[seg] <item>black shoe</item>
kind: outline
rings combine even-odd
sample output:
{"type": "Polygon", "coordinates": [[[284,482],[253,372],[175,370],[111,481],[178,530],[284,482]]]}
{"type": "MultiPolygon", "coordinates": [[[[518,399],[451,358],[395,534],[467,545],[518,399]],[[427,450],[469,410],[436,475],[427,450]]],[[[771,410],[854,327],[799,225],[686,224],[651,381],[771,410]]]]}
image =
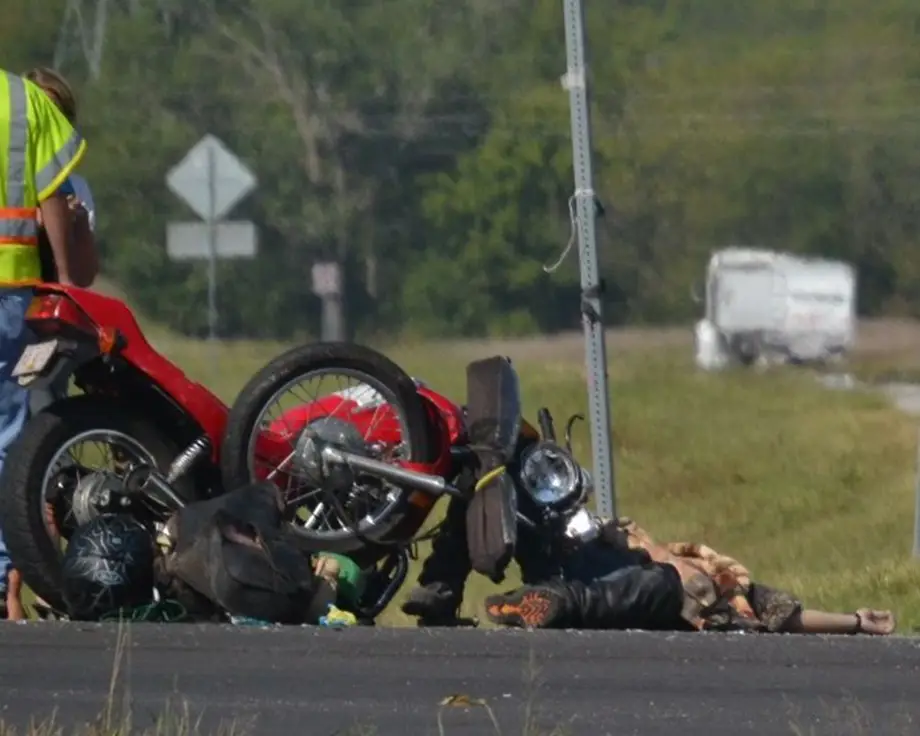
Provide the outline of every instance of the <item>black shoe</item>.
{"type": "Polygon", "coordinates": [[[565,611],[565,599],[561,594],[549,588],[525,586],[506,593],[487,597],[485,605],[486,614],[492,622],[500,625],[524,628],[552,628],[559,622],[565,611]]]}
{"type": "Polygon", "coordinates": [[[400,608],[405,615],[419,618],[419,626],[452,626],[463,625],[457,615],[459,604],[458,599],[446,585],[436,583],[415,587],[400,608]]]}

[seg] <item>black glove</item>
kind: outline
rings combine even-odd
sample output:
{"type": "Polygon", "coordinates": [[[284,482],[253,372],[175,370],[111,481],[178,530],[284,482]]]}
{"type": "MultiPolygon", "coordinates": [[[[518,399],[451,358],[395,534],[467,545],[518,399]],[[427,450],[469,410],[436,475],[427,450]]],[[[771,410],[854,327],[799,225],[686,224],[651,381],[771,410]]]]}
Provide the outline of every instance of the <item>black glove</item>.
{"type": "Polygon", "coordinates": [[[629,550],[628,535],[618,524],[617,520],[611,520],[604,523],[601,529],[600,538],[604,543],[623,551],[629,550]]]}

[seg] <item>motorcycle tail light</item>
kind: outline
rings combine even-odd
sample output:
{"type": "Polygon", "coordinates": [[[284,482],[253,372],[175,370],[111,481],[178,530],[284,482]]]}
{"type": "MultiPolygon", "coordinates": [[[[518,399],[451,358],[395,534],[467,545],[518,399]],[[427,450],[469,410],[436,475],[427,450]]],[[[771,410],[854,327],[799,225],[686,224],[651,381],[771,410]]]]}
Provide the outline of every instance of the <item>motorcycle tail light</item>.
{"type": "Polygon", "coordinates": [[[58,294],[47,294],[37,296],[33,299],[26,313],[26,320],[32,323],[36,323],[45,328],[52,328],[55,323],[73,326],[87,332],[96,333],[96,327],[76,305],[64,295],[58,294]]]}
{"type": "Polygon", "coordinates": [[[98,335],[97,339],[100,352],[105,355],[112,353],[116,346],[118,341],[118,333],[116,329],[112,327],[101,327],[98,331],[98,335]]]}

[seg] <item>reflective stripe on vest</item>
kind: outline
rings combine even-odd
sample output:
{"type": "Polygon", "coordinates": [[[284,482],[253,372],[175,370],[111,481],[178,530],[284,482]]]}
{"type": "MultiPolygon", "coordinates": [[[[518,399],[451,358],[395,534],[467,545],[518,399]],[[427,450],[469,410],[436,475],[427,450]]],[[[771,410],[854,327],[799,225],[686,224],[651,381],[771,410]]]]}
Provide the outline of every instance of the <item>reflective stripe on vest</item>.
{"type": "Polygon", "coordinates": [[[7,155],[6,188],[6,201],[0,209],[0,284],[31,282],[39,279],[41,272],[38,245],[37,203],[27,202],[26,194],[28,141],[28,101],[25,83],[20,77],[3,71],[8,86],[9,102],[9,135],[7,155]]]}
{"type": "Polygon", "coordinates": [[[12,207],[8,208],[0,208],[0,245],[38,245],[38,224],[36,220],[36,209],[12,207]]]}
{"type": "Polygon", "coordinates": [[[54,183],[55,178],[59,176],[61,172],[61,168],[60,161],[71,161],[76,157],[84,139],[75,130],[70,137],[58,151],[54,159],[50,162],[42,169],[38,170],[35,175],[37,192],[41,192],[54,183]]]}

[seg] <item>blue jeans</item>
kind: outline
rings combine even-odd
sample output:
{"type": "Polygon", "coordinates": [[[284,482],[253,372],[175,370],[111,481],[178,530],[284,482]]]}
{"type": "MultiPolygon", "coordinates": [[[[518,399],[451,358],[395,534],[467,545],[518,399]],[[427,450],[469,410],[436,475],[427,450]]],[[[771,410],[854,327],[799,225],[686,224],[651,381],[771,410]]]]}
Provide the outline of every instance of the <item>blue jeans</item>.
{"type": "MultiPolygon", "coordinates": [[[[20,433],[28,417],[29,395],[10,375],[28,340],[28,333],[25,323],[25,315],[32,297],[32,290],[28,288],[0,288],[0,472],[10,445],[20,433]]],[[[0,594],[6,590],[10,559],[0,531],[0,594]]]]}

